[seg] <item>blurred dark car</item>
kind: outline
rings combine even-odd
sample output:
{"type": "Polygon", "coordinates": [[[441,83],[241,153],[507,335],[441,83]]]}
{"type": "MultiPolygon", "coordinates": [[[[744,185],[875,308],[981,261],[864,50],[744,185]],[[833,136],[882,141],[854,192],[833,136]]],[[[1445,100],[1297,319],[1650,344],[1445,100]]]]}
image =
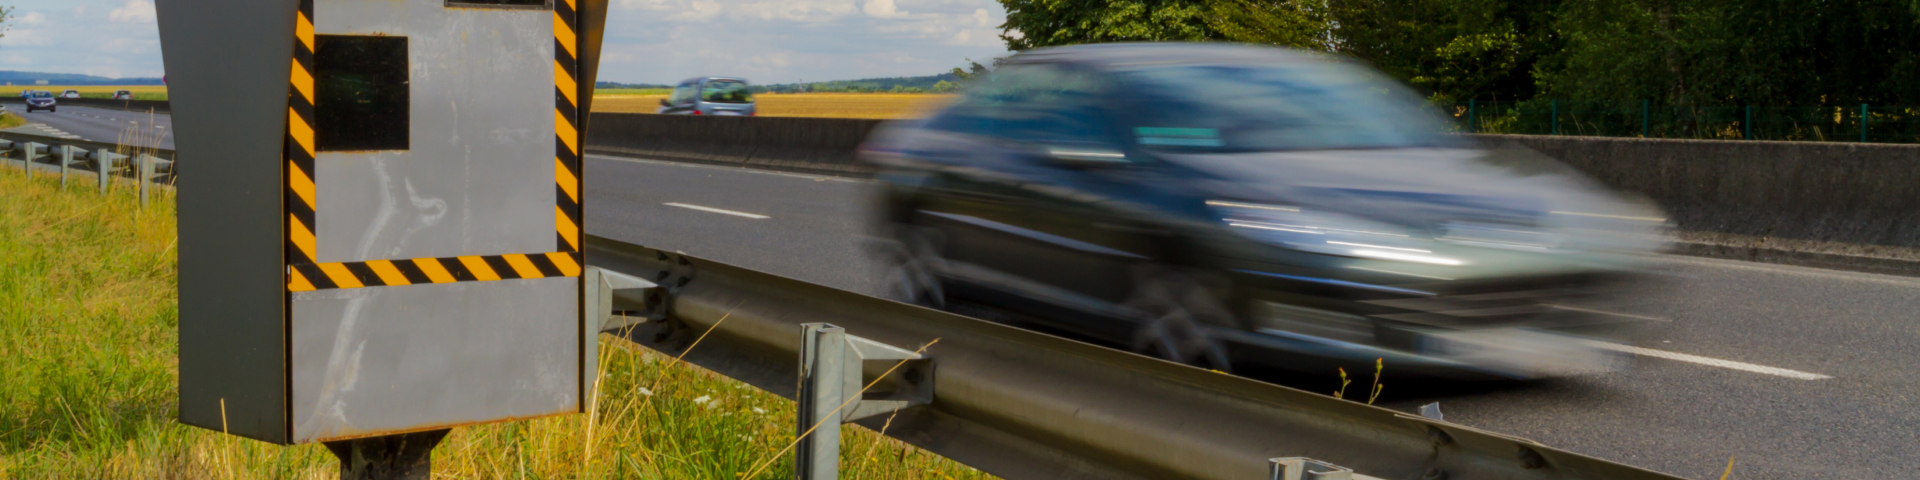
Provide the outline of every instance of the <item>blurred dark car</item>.
{"type": "Polygon", "coordinates": [[[1539,378],[1617,369],[1625,358],[1601,340],[1632,332],[1632,325],[1582,307],[1639,278],[1645,254],[1664,248],[1665,216],[1649,203],[1614,194],[1566,166],[1522,149],[1490,149],[1446,132],[1444,121],[1402,86],[1353,61],[1304,52],[1227,44],[1110,44],[1033,50],[1014,56],[1002,68],[970,85],[963,98],[929,118],[882,127],[860,150],[863,159],[881,166],[881,229],[888,242],[886,285],[893,299],[941,308],[959,301],[995,307],[1031,321],[1170,360],[1220,370],[1254,365],[1324,373],[1383,360],[1393,373],[1469,379],[1539,378]]]}
{"type": "Polygon", "coordinates": [[[658,114],[739,116],[757,116],[757,108],[750,86],[744,78],[702,77],[687,80],[678,84],[667,99],[662,99],[658,114]]]}
{"type": "Polygon", "coordinates": [[[36,110],[45,110],[51,112],[57,112],[57,108],[55,95],[47,91],[34,91],[27,94],[25,100],[27,112],[32,112],[36,110]]]}

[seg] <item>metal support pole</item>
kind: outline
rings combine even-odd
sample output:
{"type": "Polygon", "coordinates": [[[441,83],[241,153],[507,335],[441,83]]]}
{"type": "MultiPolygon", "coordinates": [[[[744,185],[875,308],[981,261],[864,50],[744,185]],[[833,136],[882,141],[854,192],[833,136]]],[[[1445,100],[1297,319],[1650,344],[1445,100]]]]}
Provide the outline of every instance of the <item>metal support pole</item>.
{"type": "Polygon", "coordinates": [[[1552,117],[1551,122],[1552,126],[1551,133],[1553,135],[1559,135],[1560,131],[1559,127],[1558,108],[1558,100],[1556,99],[1550,101],[1551,107],[1551,113],[1552,117]]]}
{"type": "Polygon", "coordinates": [[[924,355],[847,334],[842,328],[827,324],[802,324],[803,341],[796,401],[797,434],[800,439],[795,449],[795,473],[798,480],[837,480],[840,442],[840,424],[932,402],[932,367],[924,355]],[[864,398],[874,392],[864,392],[863,363],[867,360],[890,360],[903,362],[895,371],[898,375],[894,391],[881,398],[864,398]]]}
{"type": "Polygon", "coordinates": [[[59,185],[61,190],[64,191],[68,183],[67,178],[73,158],[74,147],[70,145],[63,145],[60,160],[60,178],[59,185]]]}
{"type": "Polygon", "coordinates": [[[847,343],[844,329],[826,324],[805,324],[803,328],[803,345],[797,402],[797,433],[801,437],[796,447],[795,470],[798,480],[830,480],[838,478],[840,424],[839,411],[844,400],[842,364],[847,343]]]}
{"type": "Polygon", "coordinates": [[[1651,138],[1650,131],[1650,99],[1643,99],[1642,106],[1642,138],[1651,138]]]}
{"type": "Polygon", "coordinates": [[[1325,462],[1302,457],[1270,458],[1270,480],[1352,480],[1374,478],[1355,474],[1353,470],[1325,462]]]}
{"type": "Polygon", "coordinates": [[[326,447],[340,460],[341,472],[339,476],[340,480],[431,480],[431,451],[451,430],[443,429],[430,431],[332,442],[325,442],[326,447]]]}
{"type": "Polygon", "coordinates": [[[147,207],[153,168],[153,157],[148,154],[139,154],[137,161],[137,168],[139,204],[142,208],[147,207]]]}
{"type": "Polygon", "coordinates": [[[1469,99],[1468,112],[1467,111],[1468,121],[1469,133],[1477,133],[1476,99],[1469,99]]]}
{"type": "Polygon", "coordinates": [[[99,193],[103,195],[107,193],[110,183],[110,174],[113,164],[113,153],[105,149],[95,149],[92,154],[95,160],[95,164],[98,182],[98,187],[99,193]]]}
{"type": "Polygon", "coordinates": [[[1752,131],[1753,129],[1753,105],[1749,105],[1745,107],[1745,119],[1743,123],[1744,131],[1743,139],[1752,140],[1754,139],[1752,131]]]}
{"type": "Polygon", "coordinates": [[[39,150],[43,145],[30,142],[25,144],[26,148],[22,152],[22,164],[23,172],[27,178],[33,178],[33,173],[31,169],[32,162],[38,156],[39,150]]]}
{"type": "Polygon", "coordinates": [[[1862,103],[1860,111],[1860,143],[1868,143],[1869,109],[1868,104],[1862,103]]]}

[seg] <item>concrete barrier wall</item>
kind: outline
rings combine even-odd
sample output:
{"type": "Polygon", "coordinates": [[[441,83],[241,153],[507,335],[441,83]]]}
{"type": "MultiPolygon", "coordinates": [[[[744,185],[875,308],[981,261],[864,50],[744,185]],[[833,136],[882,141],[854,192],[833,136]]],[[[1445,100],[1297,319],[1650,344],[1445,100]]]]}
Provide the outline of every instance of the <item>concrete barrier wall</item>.
{"type": "Polygon", "coordinates": [[[685,116],[670,115],[597,113],[589,121],[587,151],[668,160],[775,170],[843,175],[868,175],[873,169],[854,160],[854,150],[881,120],[760,117],[685,116]]]}
{"type": "Polygon", "coordinates": [[[1515,142],[1564,162],[1613,187],[1650,196],[1667,209],[1682,230],[1743,236],[1913,248],[1920,247],[1920,145],[1743,141],[1722,141],[1530,136],[1476,135],[1485,142],[1515,142]]]}

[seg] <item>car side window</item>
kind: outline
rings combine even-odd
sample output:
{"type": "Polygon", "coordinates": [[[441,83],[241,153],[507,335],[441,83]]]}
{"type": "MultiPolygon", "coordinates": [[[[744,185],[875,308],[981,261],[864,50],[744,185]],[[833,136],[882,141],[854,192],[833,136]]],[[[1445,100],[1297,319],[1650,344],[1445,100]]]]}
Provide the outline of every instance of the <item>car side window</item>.
{"type": "Polygon", "coordinates": [[[1107,115],[1103,114],[1101,81],[1095,76],[1054,65],[1005,66],[972,86],[957,104],[931,123],[930,128],[994,137],[1032,144],[1063,146],[1103,145],[1108,143],[1107,115]]]}
{"type": "Polygon", "coordinates": [[[669,103],[677,105],[690,101],[695,93],[696,85],[691,83],[679,85],[675,88],[669,98],[669,103]]]}

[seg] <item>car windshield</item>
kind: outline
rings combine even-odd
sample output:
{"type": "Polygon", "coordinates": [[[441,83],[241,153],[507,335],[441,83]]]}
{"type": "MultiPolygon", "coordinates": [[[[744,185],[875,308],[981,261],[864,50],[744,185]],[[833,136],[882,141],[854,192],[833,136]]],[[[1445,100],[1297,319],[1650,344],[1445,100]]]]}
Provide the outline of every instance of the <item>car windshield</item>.
{"type": "Polygon", "coordinates": [[[1396,148],[1451,145],[1458,141],[1443,134],[1443,124],[1417,97],[1393,81],[1363,67],[1335,62],[1315,62],[1283,65],[1197,65],[1150,67],[1120,73],[1122,113],[1133,117],[1131,135],[1143,148],[1207,152],[1235,152],[1325,149],[1396,148]]]}
{"type": "Polygon", "coordinates": [[[54,96],[49,92],[35,92],[31,94],[32,98],[51,98],[54,96]]]}
{"type": "Polygon", "coordinates": [[[704,85],[701,95],[702,101],[714,103],[733,103],[744,104],[753,102],[753,98],[747,84],[739,81],[725,80],[721,81],[710,81],[704,85]]]}

